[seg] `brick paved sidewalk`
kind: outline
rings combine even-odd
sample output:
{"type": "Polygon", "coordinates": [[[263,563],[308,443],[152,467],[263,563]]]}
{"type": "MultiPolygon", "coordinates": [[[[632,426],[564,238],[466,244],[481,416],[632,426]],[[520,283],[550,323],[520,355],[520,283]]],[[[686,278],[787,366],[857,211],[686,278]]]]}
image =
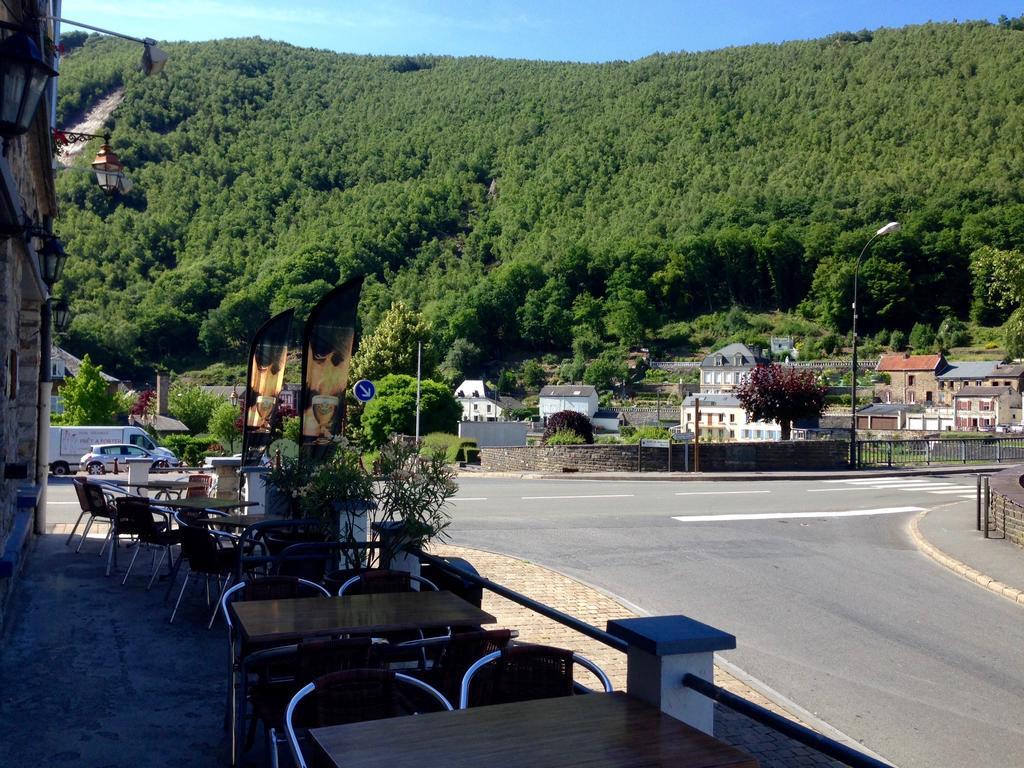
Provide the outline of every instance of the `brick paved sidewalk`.
{"type": "MultiPolygon", "coordinates": [[[[471,563],[482,576],[601,629],[605,629],[608,619],[637,616],[634,612],[603,592],[542,566],[500,554],[449,545],[434,545],[430,552],[440,556],[459,557],[471,563]]],[[[626,655],[513,602],[485,590],[482,607],[498,619],[498,625],[519,629],[519,641],[541,643],[573,649],[597,663],[608,675],[617,690],[624,690],[626,681],[626,655]]],[[[789,768],[793,766],[806,766],[810,768],[833,768],[842,764],[827,757],[722,706],[716,705],[716,736],[756,756],[762,768],[789,768]]],[[[791,713],[716,666],[715,684],[795,722],[802,722],[791,713]]],[[[580,676],[580,682],[593,687],[597,685],[580,676]]]]}

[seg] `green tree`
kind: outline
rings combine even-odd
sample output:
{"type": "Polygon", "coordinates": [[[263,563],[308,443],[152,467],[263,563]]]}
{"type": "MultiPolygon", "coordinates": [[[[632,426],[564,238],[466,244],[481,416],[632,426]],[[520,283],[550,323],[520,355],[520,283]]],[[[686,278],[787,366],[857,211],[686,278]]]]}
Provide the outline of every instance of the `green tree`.
{"type": "Polygon", "coordinates": [[[475,371],[481,360],[481,351],[478,345],[464,338],[459,337],[452,343],[439,369],[440,373],[451,386],[456,386],[463,380],[467,378],[470,373],[475,371]]]}
{"type": "Polygon", "coordinates": [[[229,454],[234,454],[240,449],[241,437],[241,412],[239,407],[225,401],[213,410],[206,430],[217,439],[229,454]]]}
{"type": "Polygon", "coordinates": [[[117,399],[109,390],[107,382],[102,378],[102,366],[94,365],[87,353],[83,358],[76,375],[65,379],[60,389],[59,393],[64,409],[60,423],[71,425],[107,425],[112,423],[117,405],[117,399]]]}
{"type": "Polygon", "coordinates": [[[192,434],[200,433],[206,429],[216,409],[226,401],[222,397],[202,389],[200,386],[177,384],[170,389],[168,396],[168,411],[170,415],[182,421],[192,434]]]}
{"type": "Polygon", "coordinates": [[[583,379],[584,383],[591,384],[599,390],[614,390],[624,382],[628,374],[628,368],[621,355],[614,351],[609,351],[602,354],[586,368],[583,379]]]}
{"type": "MultiPolygon", "coordinates": [[[[376,448],[384,444],[391,434],[413,435],[415,431],[416,401],[416,380],[414,376],[390,374],[382,377],[377,383],[377,395],[365,407],[361,419],[362,436],[369,447],[376,448]]],[[[421,381],[420,418],[420,435],[435,432],[455,432],[457,423],[462,413],[462,407],[444,383],[426,379],[421,381]]]]}
{"type": "Polygon", "coordinates": [[[417,371],[418,343],[423,343],[422,374],[425,378],[431,375],[436,365],[431,339],[431,328],[421,313],[410,309],[402,302],[394,302],[372,333],[362,341],[352,363],[351,380],[368,379],[376,382],[386,376],[401,374],[415,376],[417,371]]]}
{"type": "Polygon", "coordinates": [[[545,385],[547,381],[547,373],[537,360],[533,359],[527,359],[522,363],[520,371],[520,378],[526,388],[532,390],[539,389],[545,385]]]}
{"type": "Polygon", "coordinates": [[[889,345],[892,350],[896,352],[901,352],[905,350],[908,342],[906,333],[898,329],[891,332],[889,340],[889,345]]]}
{"type": "Polygon", "coordinates": [[[911,331],[909,338],[910,347],[915,351],[920,352],[924,352],[931,351],[935,344],[935,334],[931,327],[924,323],[915,323],[911,331]]]}

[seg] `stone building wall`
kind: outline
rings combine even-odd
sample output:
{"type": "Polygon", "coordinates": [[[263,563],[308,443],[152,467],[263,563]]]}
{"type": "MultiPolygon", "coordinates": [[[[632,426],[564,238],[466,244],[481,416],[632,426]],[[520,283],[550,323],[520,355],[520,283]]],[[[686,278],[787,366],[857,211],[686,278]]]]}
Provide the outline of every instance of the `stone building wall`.
{"type": "MultiPolygon", "coordinates": [[[[640,447],[636,445],[581,445],[577,446],[548,446],[481,449],[481,465],[484,470],[519,472],[628,472],[669,471],[669,448],[640,447]]],[[[700,469],[705,472],[825,469],[845,468],[848,463],[848,442],[822,440],[748,443],[709,443],[700,445],[700,469]]],[[[681,444],[673,446],[671,471],[692,471],[694,459],[692,445],[687,453],[681,444]]]]}

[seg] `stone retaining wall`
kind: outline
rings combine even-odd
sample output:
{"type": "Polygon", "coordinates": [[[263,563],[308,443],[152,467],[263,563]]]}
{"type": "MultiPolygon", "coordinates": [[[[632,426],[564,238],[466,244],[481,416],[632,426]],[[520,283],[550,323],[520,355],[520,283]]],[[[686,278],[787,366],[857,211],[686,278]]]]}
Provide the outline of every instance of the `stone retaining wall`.
{"type": "Polygon", "coordinates": [[[990,482],[989,523],[990,531],[1004,535],[1006,539],[1024,548],[1024,489],[1021,484],[1024,479],[1018,466],[992,476],[990,482]]]}
{"type": "MultiPolygon", "coordinates": [[[[645,447],[634,445],[599,445],[481,448],[481,464],[483,469],[492,471],[569,472],[604,472],[693,471],[693,446],[687,452],[680,443],[672,447],[671,468],[669,464],[669,449],[645,447]]],[[[706,472],[829,469],[846,468],[848,461],[848,442],[824,440],[750,443],[708,443],[700,445],[700,470],[706,472]]]]}

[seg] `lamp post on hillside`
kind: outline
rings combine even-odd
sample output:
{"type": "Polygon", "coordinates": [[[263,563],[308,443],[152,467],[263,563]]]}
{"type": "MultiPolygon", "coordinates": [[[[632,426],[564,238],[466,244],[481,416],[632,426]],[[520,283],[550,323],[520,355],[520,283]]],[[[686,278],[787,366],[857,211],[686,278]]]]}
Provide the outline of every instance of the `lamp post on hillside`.
{"type": "Polygon", "coordinates": [[[893,221],[880,228],[867,242],[858,256],[855,267],[853,288],[852,343],[851,378],[851,424],[849,454],[850,469],[856,469],[857,465],[856,436],[857,420],[856,412],[857,388],[857,295],[859,268],[863,257],[871,243],[880,236],[900,231],[901,227],[899,222],[893,221]]]}

